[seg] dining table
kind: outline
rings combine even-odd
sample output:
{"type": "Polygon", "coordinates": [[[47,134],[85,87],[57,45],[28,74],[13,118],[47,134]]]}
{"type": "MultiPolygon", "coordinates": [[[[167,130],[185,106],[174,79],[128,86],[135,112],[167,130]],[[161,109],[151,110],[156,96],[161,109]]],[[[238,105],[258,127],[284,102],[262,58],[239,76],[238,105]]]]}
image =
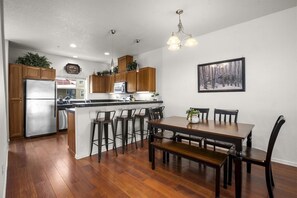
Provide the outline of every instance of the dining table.
{"type": "MultiPolygon", "coordinates": [[[[198,123],[189,123],[186,117],[174,116],[164,118],[152,120],[148,121],[148,125],[150,129],[149,140],[149,160],[152,161],[152,149],[151,142],[153,142],[155,138],[154,137],[155,132],[159,129],[173,131],[171,132],[185,134],[193,136],[197,136],[210,139],[232,143],[234,146],[233,158],[235,165],[235,197],[241,197],[242,181],[242,160],[241,156],[243,141],[246,140],[246,147],[252,147],[252,130],[255,126],[252,124],[240,123],[228,122],[209,120],[202,120],[198,123]]],[[[251,164],[247,164],[247,171],[250,172],[251,168],[251,164]]]]}

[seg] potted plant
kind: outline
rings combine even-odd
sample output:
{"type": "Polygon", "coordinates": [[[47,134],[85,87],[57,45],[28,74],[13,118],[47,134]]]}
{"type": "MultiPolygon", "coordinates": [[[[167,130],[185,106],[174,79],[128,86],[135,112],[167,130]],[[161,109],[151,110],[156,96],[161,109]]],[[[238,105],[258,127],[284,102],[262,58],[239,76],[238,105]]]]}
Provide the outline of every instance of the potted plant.
{"type": "Polygon", "coordinates": [[[137,68],[137,64],[136,60],[132,62],[127,65],[127,71],[130,71],[138,69],[137,68]]]}
{"type": "Polygon", "coordinates": [[[116,66],[115,68],[114,66],[112,73],[116,73],[114,74],[118,73],[118,66],[116,66]]]}
{"type": "Polygon", "coordinates": [[[52,64],[47,58],[48,57],[43,56],[39,56],[39,54],[38,53],[34,54],[29,52],[22,57],[18,57],[18,59],[16,61],[17,64],[21,64],[31,66],[47,68],[50,68],[51,63],[52,64]]]}
{"type": "Polygon", "coordinates": [[[159,96],[159,93],[157,92],[155,92],[150,96],[154,98],[153,99],[155,102],[157,100],[157,96],[159,96]]]}
{"type": "Polygon", "coordinates": [[[191,123],[198,123],[199,121],[199,114],[200,112],[198,110],[191,108],[186,111],[187,116],[187,120],[191,123]]]}

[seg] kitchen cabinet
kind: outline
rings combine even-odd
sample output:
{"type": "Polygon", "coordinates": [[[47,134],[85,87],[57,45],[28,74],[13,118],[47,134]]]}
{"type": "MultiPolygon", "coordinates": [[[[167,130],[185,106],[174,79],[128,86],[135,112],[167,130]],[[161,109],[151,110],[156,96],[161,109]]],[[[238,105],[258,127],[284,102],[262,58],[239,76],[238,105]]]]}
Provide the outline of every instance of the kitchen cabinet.
{"type": "Polygon", "coordinates": [[[137,73],[134,69],[134,71],[128,71],[126,74],[127,88],[127,92],[132,93],[137,91],[137,73]]]}
{"type": "Polygon", "coordinates": [[[115,76],[114,75],[110,75],[106,77],[106,93],[113,93],[114,89],[114,82],[115,76]]]}
{"type": "Polygon", "coordinates": [[[105,93],[106,91],[105,83],[106,79],[106,76],[102,76],[93,75],[89,76],[89,92],[92,93],[105,93]]]}
{"type": "Polygon", "coordinates": [[[67,118],[68,116],[67,122],[68,126],[67,130],[68,136],[68,148],[70,152],[71,152],[74,156],[76,152],[75,141],[75,111],[67,111],[67,118]]]}
{"type": "Polygon", "coordinates": [[[23,94],[23,74],[22,65],[16,64],[10,64],[9,67],[9,120],[9,136],[11,139],[24,137],[24,112],[23,107],[24,109],[23,94]]]}
{"type": "Polygon", "coordinates": [[[115,82],[126,82],[126,72],[123,72],[115,74],[115,82]]]}
{"type": "Polygon", "coordinates": [[[118,58],[118,67],[119,67],[118,71],[119,73],[124,72],[126,72],[127,65],[132,62],[133,62],[133,56],[128,55],[118,58]]]}
{"type": "Polygon", "coordinates": [[[137,72],[137,91],[142,91],[155,92],[156,90],[156,69],[151,67],[147,67],[139,69],[139,72],[137,72]]]}
{"type": "Polygon", "coordinates": [[[56,74],[56,70],[54,69],[42,68],[40,67],[26,66],[24,64],[23,69],[23,78],[28,79],[36,79],[51,80],[55,80],[56,74]]]}

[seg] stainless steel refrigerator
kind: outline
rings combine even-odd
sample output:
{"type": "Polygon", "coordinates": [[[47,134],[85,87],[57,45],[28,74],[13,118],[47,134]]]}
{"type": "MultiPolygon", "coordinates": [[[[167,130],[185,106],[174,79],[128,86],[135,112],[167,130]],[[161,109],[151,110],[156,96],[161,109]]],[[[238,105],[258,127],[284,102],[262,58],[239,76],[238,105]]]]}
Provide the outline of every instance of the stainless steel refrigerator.
{"type": "Polygon", "coordinates": [[[35,80],[26,80],[25,83],[25,136],[28,137],[36,136],[53,133],[57,132],[56,127],[56,86],[55,81],[35,80]]]}

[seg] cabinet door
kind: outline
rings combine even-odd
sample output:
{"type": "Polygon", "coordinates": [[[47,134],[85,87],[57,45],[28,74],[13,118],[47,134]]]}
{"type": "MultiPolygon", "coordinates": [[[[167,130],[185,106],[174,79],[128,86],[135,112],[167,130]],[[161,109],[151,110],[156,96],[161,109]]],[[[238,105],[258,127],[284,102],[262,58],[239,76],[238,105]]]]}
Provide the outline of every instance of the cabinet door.
{"type": "Polygon", "coordinates": [[[155,68],[147,67],[143,68],[141,68],[137,74],[137,91],[144,91],[155,92],[156,90],[156,72],[155,68]]]}
{"type": "Polygon", "coordinates": [[[108,76],[99,76],[99,91],[98,89],[99,92],[97,93],[106,93],[106,80],[108,76]]]}
{"type": "Polygon", "coordinates": [[[101,76],[91,75],[89,78],[89,85],[90,85],[89,89],[90,93],[105,93],[106,91],[105,85],[105,81],[106,77],[105,76],[101,76]]]}
{"type": "Polygon", "coordinates": [[[49,80],[55,80],[56,76],[56,71],[55,69],[51,69],[41,68],[40,71],[41,72],[40,75],[40,79],[49,80]]]}
{"type": "Polygon", "coordinates": [[[118,59],[118,64],[119,70],[118,69],[119,74],[121,72],[126,72],[127,65],[132,62],[133,62],[133,56],[132,56],[127,55],[119,58],[118,59]]]}
{"type": "Polygon", "coordinates": [[[20,138],[24,137],[24,126],[23,121],[24,117],[23,108],[23,100],[11,99],[9,101],[9,137],[12,138],[20,138]]]}
{"type": "Polygon", "coordinates": [[[111,76],[107,76],[106,79],[106,84],[105,85],[107,94],[108,93],[112,93],[114,90],[113,91],[114,87],[114,75],[109,75],[111,76]]]}
{"type": "Polygon", "coordinates": [[[12,99],[22,99],[23,97],[23,84],[22,75],[23,77],[22,69],[22,65],[14,64],[10,64],[9,67],[9,98],[12,99]]]}
{"type": "Polygon", "coordinates": [[[137,91],[137,86],[136,88],[137,80],[137,76],[136,71],[130,71],[126,73],[127,87],[127,92],[132,93],[137,91]]]}
{"type": "Polygon", "coordinates": [[[40,71],[41,71],[39,67],[23,66],[23,78],[32,79],[40,79],[40,71]]]}
{"type": "Polygon", "coordinates": [[[115,74],[115,82],[126,82],[126,72],[121,72],[123,73],[119,73],[115,74]]]}

